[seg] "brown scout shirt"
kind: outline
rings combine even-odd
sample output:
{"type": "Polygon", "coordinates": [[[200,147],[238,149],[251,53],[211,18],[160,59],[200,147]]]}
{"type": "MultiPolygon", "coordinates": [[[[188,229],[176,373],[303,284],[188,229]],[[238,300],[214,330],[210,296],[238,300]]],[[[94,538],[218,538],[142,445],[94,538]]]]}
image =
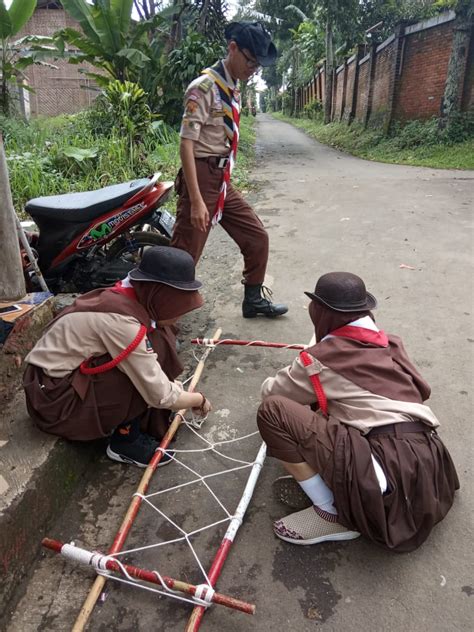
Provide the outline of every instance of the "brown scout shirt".
{"type": "MultiPolygon", "coordinates": [[[[26,357],[25,361],[42,368],[49,377],[64,377],[73,371],[86,359],[109,353],[113,359],[134,340],[138,333],[140,324],[136,318],[115,313],[97,312],[78,312],[65,315],[55,321],[36,344],[32,351],[26,357]]],[[[170,408],[184,390],[180,382],[169,380],[163,371],[149,342],[146,335],[137,348],[116,367],[127,375],[139,393],[150,407],[165,409],[170,408]]]]}
{"type": "Polygon", "coordinates": [[[304,367],[298,356],[291,365],[280,370],[275,377],[270,377],[266,379],[261,388],[262,399],[272,395],[283,396],[305,405],[309,405],[315,402],[316,396],[309,376],[317,373],[328,401],[328,412],[330,416],[349,426],[355,427],[364,434],[368,433],[372,428],[389,424],[411,421],[415,419],[422,421],[433,428],[439,426],[439,421],[429,407],[423,404],[411,402],[395,400],[375,394],[363,389],[324,365],[314,357],[312,366],[304,367]]]}
{"type": "MultiPolygon", "coordinates": [[[[190,83],[186,90],[184,98],[185,106],[180,132],[180,137],[194,141],[194,154],[197,159],[211,156],[228,156],[230,149],[230,144],[225,132],[224,123],[224,111],[222,107],[222,101],[217,86],[208,75],[202,75],[190,83]]],[[[235,83],[229,74],[224,64],[227,81],[231,87],[235,87],[235,83]]]]}

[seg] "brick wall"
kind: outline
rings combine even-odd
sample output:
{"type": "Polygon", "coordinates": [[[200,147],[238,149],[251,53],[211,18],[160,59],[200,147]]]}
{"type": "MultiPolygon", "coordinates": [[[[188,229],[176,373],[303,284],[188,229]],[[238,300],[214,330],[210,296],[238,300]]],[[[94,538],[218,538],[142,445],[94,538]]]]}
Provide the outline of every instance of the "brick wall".
{"type": "Polygon", "coordinates": [[[369,122],[373,126],[383,126],[389,111],[388,105],[391,74],[393,64],[396,53],[396,42],[394,40],[376,54],[375,68],[373,82],[373,88],[371,108],[369,122]]]}
{"type": "Polygon", "coordinates": [[[368,93],[368,85],[369,61],[367,57],[359,62],[359,74],[357,98],[357,102],[355,114],[355,120],[362,123],[363,122],[367,105],[368,93]]]}
{"type": "Polygon", "coordinates": [[[352,104],[351,99],[354,89],[354,84],[356,76],[357,58],[356,56],[347,66],[346,93],[346,100],[343,115],[343,120],[348,121],[350,117],[352,104]]]}
{"type": "MultiPolygon", "coordinates": [[[[400,24],[389,38],[378,46],[372,45],[368,51],[359,45],[358,52],[336,73],[333,88],[333,99],[332,118],[350,123],[353,118],[364,125],[376,126],[387,129],[393,120],[427,119],[440,114],[440,107],[444,93],[448,66],[451,53],[456,15],[451,11],[413,25],[400,24]]],[[[464,112],[474,108],[474,27],[470,27],[470,45],[466,51],[465,72],[458,90],[462,93],[461,108],[464,112]]],[[[322,79],[323,89],[317,89],[317,96],[324,102],[324,72],[320,70],[316,77],[316,85],[322,79]]]]}
{"type": "MultiPolygon", "coordinates": [[[[31,116],[40,115],[52,116],[80,111],[91,104],[97,96],[97,92],[86,87],[94,87],[94,83],[78,71],[79,66],[68,64],[66,60],[51,61],[58,69],[32,65],[26,71],[29,85],[36,91],[28,95],[31,116]]],[[[68,26],[79,30],[79,24],[71,19],[63,9],[56,9],[38,8],[20,33],[19,37],[29,34],[51,36],[57,31],[68,26]]],[[[81,67],[88,67],[85,63],[81,67]]]]}
{"type": "Polygon", "coordinates": [[[395,96],[394,117],[399,120],[424,119],[439,115],[441,102],[444,92],[447,70],[451,51],[452,37],[452,21],[404,37],[401,63],[399,87],[395,96]]]}

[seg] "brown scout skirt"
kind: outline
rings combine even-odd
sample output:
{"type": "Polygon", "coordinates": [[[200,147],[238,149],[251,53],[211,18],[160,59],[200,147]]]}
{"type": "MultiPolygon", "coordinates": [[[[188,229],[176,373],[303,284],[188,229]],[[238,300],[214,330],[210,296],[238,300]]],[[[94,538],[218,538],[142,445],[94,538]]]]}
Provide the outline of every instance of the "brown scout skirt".
{"type": "Polygon", "coordinates": [[[334,493],[339,522],[348,528],[356,530],[376,543],[396,552],[409,552],[420,546],[428,536],[434,525],[441,521],[450,509],[459,483],[454,465],[448,451],[435,431],[427,426],[426,431],[391,434],[378,434],[372,438],[363,436],[357,429],[343,424],[333,418],[326,419],[323,415],[284,397],[270,396],[261,404],[257,419],[260,431],[267,445],[267,455],[292,463],[305,461],[321,476],[334,493]],[[382,496],[372,463],[372,453],[380,461],[388,480],[388,491],[382,496]]]}
{"type": "MultiPolygon", "coordinates": [[[[23,381],[28,412],[35,423],[41,430],[67,439],[83,441],[92,440],[110,435],[117,425],[140,417],[141,430],[161,439],[168,429],[170,411],[161,409],[149,408],[128,377],[117,368],[90,376],[85,376],[77,369],[64,378],[55,378],[47,376],[41,368],[28,364],[24,374],[23,381]]],[[[108,354],[94,359],[93,364],[99,365],[111,359],[108,354]]]]}

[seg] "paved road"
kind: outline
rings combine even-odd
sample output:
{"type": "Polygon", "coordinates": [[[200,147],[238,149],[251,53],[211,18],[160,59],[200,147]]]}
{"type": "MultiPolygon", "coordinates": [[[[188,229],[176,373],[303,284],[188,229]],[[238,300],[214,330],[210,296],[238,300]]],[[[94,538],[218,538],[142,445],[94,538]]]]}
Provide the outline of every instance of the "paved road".
{"type": "MultiPolygon", "coordinates": [[[[296,548],[274,539],[270,522],[285,514],[285,508],[271,497],[271,481],[280,473],[276,464],[267,460],[251,506],[219,584],[219,590],[257,603],[255,618],[213,607],[206,615],[204,629],[216,632],[284,629],[292,631],[386,631],[441,632],[473,629],[474,581],[472,577],[472,353],[473,347],[472,222],[474,174],[371,163],[323,147],[288,125],[264,115],[258,117],[257,166],[254,174],[260,188],[252,199],[272,238],[268,279],[276,298],[290,302],[289,315],[276,321],[241,319],[240,259],[236,248],[219,228],[214,232],[199,271],[206,284],[206,307],[185,323],[186,336],[212,332],[218,324],[226,337],[296,342],[307,342],[311,333],[304,290],[311,289],[319,275],[330,270],[349,270],[361,275],[379,300],[378,321],[384,329],[402,336],[411,355],[433,387],[431,405],[442,421],[442,434],[458,467],[462,487],[452,511],[421,549],[406,555],[391,555],[364,541],[296,548]]],[[[253,431],[260,382],[294,357],[290,351],[225,348],[216,349],[208,362],[202,386],[217,408],[202,433],[212,440],[227,439],[253,431]]],[[[64,519],[51,530],[50,535],[106,550],[140,474],[104,460],[96,464],[95,481],[76,494],[64,519]]],[[[88,572],[49,555],[39,560],[9,628],[10,632],[56,631],[69,629],[90,584],[88,572]]],[[[115,584],[105,602],[93,615],[90,631],[182,630],[189,612],[186,606],[157,599],[153,595],[115,584]]],[[[164,497],[159,506],[189,531],[224,517],[203,489],[186,488],[164,497]]],[[[199,581],[193,558],[180,544],[174,554],[155,549],[130,556],[136,562],[193,581],[199,581]]],[[[162,525],[156,511],[143,511],[129,547],[157,543],[160,539],[176,537],[176,530],[162,525]]],[[[246,476],[235,472],[212,483],[229,510],[236,504],[246,476]]],[[[223,533],[207,532],[195,540],[199,556],[208,565],[223,533]]],[[[222,458],[191,455],[183,458],[202,474],[225,467],[222,458]]],[[[184,479],[183,469],[173,464],[159,473],[154,491],[184,479]]],[[[226,449],[232,456],[251,459],[259,447],[257,436],[226,449]]],[[[179,437],[179,447],[197,447],[185,429],[179,437]]],[[[183,347],[189,359],[189,344],[183,347]]]]}

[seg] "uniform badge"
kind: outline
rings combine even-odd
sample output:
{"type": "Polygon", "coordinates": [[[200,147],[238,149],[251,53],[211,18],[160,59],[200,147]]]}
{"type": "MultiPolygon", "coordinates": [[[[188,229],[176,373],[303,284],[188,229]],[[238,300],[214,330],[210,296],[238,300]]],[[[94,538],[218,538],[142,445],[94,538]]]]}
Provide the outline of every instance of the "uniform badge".
{"type": "Polygon", "coordinates": [[[150,341],[148,338],[145,338],[146,350],[147,353],[154,353],[154,350],[150,341]]]}
{"type": "Polygon", "coordinates": [[[185,110],[187,114],[191,114],[195,113],[198,109],[199,105],[198,104],[195,100],[189,99],[186,103],[185,110]]]}
{"type": "Polygon", "coordinates": [[[197,89],[196,88],[192,88],[186,95],[186,100],[192,100],[197,101],[202,97],[202,93],[197,89]]]}
{"type": "Polygon", "coordinates": [[[204,78],[197,86],[199,90],[200,90],[204,93],[206,93],[211,89],[214,84],[212,80],[207,78],[204,78]]]}
{"type": "Polygon", "coordinates": [[[224,117],[225,115],[225,114],[224,110],[211,109],[211,117],[214,118],[224,117]]]}
{"type": "Polygon", "coordinates": [[[213,90],[214,104],[217,110],[223,109],[222,108],[222,99],[218,88],[214,83],[213,90]]]}

